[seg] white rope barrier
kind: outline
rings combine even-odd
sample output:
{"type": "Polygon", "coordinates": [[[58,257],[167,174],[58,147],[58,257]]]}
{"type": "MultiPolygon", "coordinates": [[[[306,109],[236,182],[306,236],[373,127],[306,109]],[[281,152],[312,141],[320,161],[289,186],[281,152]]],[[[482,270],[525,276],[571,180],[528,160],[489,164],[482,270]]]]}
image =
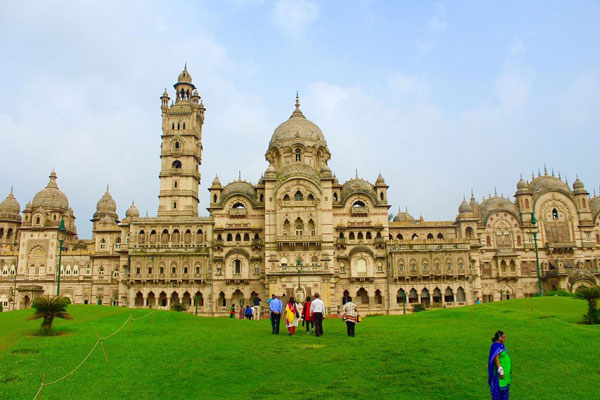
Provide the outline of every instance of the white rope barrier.
{"type": "Polygon", "coordinates": [[[109,335],[104,337],[98,338],[92,348],[79,364],[72,370],[68,373],[62,377],[55,380],[51,382],[45,383],[42,378],[42,382],[38,390],[33,399],[34,400],[38,399],[41,394],[42,390],[45,386],[49,386],[57,383],[67,378],[76,372],[89,358],[94,351],[102,341],[111,338],[121,331],[130,321],[136,321],[141,320],[146,318],[154,313],[154,310],[144,316],[139,318],[135,318],[131,315],[127,318],[125,322],[115,331],[109,335]]]}

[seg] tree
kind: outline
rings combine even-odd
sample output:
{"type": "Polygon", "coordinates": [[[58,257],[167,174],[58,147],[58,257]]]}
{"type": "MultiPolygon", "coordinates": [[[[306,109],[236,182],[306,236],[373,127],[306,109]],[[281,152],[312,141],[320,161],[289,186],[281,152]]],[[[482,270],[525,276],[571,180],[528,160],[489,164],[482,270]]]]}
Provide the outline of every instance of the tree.
{"type": "Polygon", "coordinates": [[[588,301],[588,312],[584,316],[584,322],[587,324],[596,324],[600,323],[600,318],[598,312],[597,303],[600,298],[600,287],[582,287],[576,291],[575,297],[581,299],[588,301]]]}
{"type": "Polygon", "coordinates": [[[32,307],[35,311],[33,315],[27,319],[33,320],[43,318],[43,321],[41,327],[43,333],[48,334],[52,328],[52,322],[55,317],[65,319],[72,319],[72,316],[66,312],[68,306],[70,302],[68,298],[61,296],[54,296],[47,295],[43,296],[39,296],[34,299],[32,303],[32,307]]]}

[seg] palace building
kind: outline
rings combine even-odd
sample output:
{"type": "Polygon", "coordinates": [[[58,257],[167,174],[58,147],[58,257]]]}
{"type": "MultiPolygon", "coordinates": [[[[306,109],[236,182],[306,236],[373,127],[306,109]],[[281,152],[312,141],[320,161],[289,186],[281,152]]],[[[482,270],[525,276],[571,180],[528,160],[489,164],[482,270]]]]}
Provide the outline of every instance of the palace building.
{"type": "Polygon", "coordinates": [[[179,302],[193,309],[196,301],[201,315],[226,315],[231,304],[248,304],[256,295],[265,301],[272,293],[300,298],[319,293],[332,313],[338,312],[346,295],[352,296],[363,314],[398,314],[420,302],[428,307],[454,307],[475,303],[479,297],[484,303],[538,294],[537,245],[543,290],[562,289],[572,292],[582,285],[597,286],[600,282],[600,196],[591,197],[578,178],[571,187],[559,177],[545,173],[517,183],[514,201],[497,195],[481,200],[463,200],[453,221],[428,221],[400,211],[389,221],[388,185],[380,174],[373,183],[357,177],[341,184],[328,166],[332,153],[320,128],[303,115],[298,99],[290,117],[275,129],[264,155],[270,165],[256,184],[239,179],[224,185],[216,177],[209,188],[208,217],[198,215],[202,139],[205,108],[186,68],[178,77],[173,103],[166,90],[161,97],[162,135],[159,205],[156,217],[142,217],[133,203],[121,219],[108,189],[98,202],[93,218],[92,239],[78,239],[74,213],[65,194],[59,188],[56,172],[51,172],[48,183],[23,210],[11,191],[0,205],[0,303],[5,310],[28,308],[36,295],[56,293],[57,271],[60,267],[60,292],[77,304],[98,304],[118,306],[167,308],[179,302]],[[63,243],[59,267],[59,238],[63,243]]]}

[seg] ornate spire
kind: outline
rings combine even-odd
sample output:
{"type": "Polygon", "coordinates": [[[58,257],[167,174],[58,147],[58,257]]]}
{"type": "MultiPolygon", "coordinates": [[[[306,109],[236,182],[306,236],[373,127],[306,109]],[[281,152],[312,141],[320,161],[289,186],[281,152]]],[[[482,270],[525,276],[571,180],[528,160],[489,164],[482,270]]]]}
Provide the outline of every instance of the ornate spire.
{"type": "Polygon", "coordinates": [[[544,163],[544,176],[547,176],[548,175],[547,170],[546,163],[544,163]]]}
{"type": "Polygon", "coordinates": [[[290,117],[291,118],[298,117],[306,119],[301,110],[300,109],[300,105],[298,91],[296,94],[295,109],[290,117]]]}

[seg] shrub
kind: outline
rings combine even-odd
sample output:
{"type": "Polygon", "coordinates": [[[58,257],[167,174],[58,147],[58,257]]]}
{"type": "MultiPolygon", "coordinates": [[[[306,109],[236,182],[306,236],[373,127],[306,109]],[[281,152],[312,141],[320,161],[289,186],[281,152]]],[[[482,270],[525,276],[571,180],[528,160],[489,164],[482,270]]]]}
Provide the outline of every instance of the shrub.
{"type": "Polygon", "coordinates": [[[549,290],[545,292],[544,291],[544,296],[554,296],[569,297],[573,297],[573,294],[572,294],[567,291],[563,289],[552,289],[554,290],[549,290]]]}
{"type": "Polygon", "coordinates": [[[588,302],[588,312],[584,316],[584,323],[589,324],[596,324],[600,323],[600,318],[599,313],[597,307],[597,302],[600,297],[600,287],[580,287],[575,294],[575,298],[583,299],[588,302]]]}
{"type": "Polygon", "coordinates": [[[180,303],[175,303],[171,305],[171,310],[179,312],[184,311],[186,310],[186,306],[180,303]]]}
{"type": "Polygon", "coordinates": [[[49,334],[52,328],[53,318],[72,319],[72,316],[68,313],[66,311],[69,304],[68,299],[62,296],[55,296],[46,295],[42,296],[39,296],[34,299],[32,303],[32,307],[35,311],[33,315],[27,319],[33,320],[43,318],[43,321],[41,326],[42,334],[49,334]]]}
{"type": "Polygon", "coordinates": [[[419,312],[426,311],[426,309],[425,305],[420,303],[417,303],[413,305],[413,312],[419,312]]]}

